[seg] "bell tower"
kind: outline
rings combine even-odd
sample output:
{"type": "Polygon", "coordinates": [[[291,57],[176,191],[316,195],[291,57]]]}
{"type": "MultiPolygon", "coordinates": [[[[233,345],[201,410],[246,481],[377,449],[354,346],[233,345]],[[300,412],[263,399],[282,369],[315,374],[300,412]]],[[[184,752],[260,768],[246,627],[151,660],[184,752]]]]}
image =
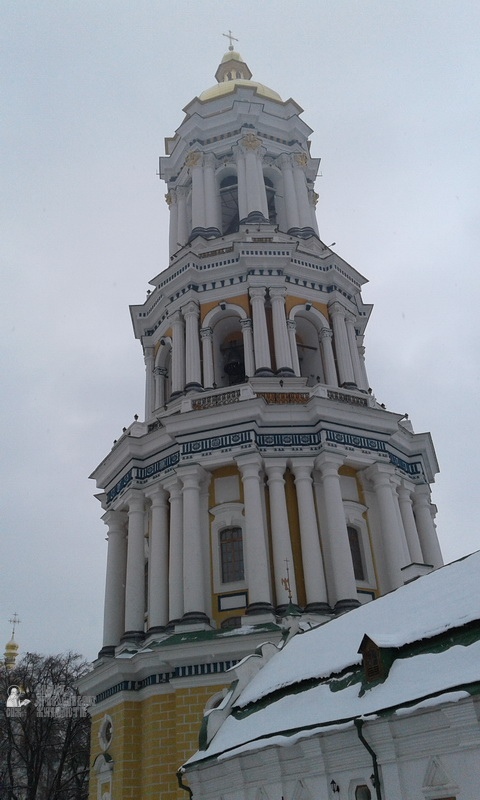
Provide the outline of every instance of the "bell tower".
{"type": "Polygon", "coordinates": [[[132,423],[94,472],[108,535],[103,644],[92,672],[83,679],[82,691],[95,696],[91,796],[178,798],[175,771],[197,747],[196,734],[204,709],[221,703],[230,667],[267,639],[279,642],[287,617],[294,613],[302,625],[321,624],[442,564],[429,492],[438,466],[429,433],[415,434],[408,418],[379,405],[369,385],[364,358],[364,334],[372,308],[360,296],[365,279],[320,239],[315,210],[319,159],[310,155],[309,129],[297,104],[257,81],[232,44],[215,72],[217,83],[192,100],[175,135],[166,139],[160,169],[170,216],[168,265],[151,280],[152,290],[143,304],[130,306],[134,332],[141,344],[146,367],[145,418],[132,423]]]}

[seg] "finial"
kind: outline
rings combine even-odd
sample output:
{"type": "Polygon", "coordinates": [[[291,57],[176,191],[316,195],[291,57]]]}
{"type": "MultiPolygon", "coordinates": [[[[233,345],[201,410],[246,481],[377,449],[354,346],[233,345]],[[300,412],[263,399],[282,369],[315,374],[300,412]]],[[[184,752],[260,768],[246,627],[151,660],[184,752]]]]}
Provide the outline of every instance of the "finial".
{"type": "Polygon", "coordinates": [[[287,577],[281,579],[281,582],[284,588],[287,591],[290,604],[292,601],[292,597],[290,584],[289,573],[289,563],[288,559],[285,559],[286,569],[286,573],[287,577]]]}
{"type": "Polygon", "coordinates": [[[230,52],[234,50],[233,41],[237,41],[238,43],[238,39],[234,37],[230,29],[228,34],[221,34],[230,40],[229,48],[230,52]]]}
{"type": "Polygon", "coordinates": [[[18,612],[14,612],[13,617],[9,619],[9,621],[12,625],[12,639],[14,639],[15,629],[16,625],[18,625],[21,621],[17,613],[18,612]]]}

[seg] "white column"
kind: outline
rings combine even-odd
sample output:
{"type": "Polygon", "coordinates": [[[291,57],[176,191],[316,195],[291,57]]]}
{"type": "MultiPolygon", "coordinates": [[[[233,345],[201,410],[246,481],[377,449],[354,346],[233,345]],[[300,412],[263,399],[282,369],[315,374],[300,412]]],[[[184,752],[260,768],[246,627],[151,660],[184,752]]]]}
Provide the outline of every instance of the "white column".
{"type": "Polygon", "coordinates": [[[351,387],[355,387],[355,378],[353,370],[345,320],[346,309],[338,302],[334,302],[328,307],[330,316],[332,323],[335,349],[337,357],[337,363],[339,382],[339,386],[351,387]]]}
{"type": "Polygon", "coordinates": [[[291,160],[290,154],[283,154],[278,158],[283,177],[285,205],[287,220],[287,229],[300,227],[300,220],[291,160]]]}
{"type": "Polygon", "coordinates": [[[326,538],[330,555],[335,597],[335,611],[341,611],[351,609],[359,605],[351,553],[338,471],[343,462],[342,458],[329,453],[319,455],[315,463],[322,476],[323,499],[326,525],[326,538]]]}
{"type": "Polygon", "coordinates": [[[124,632],[125,588],[125,581],[127,554],[126,525],[127,516],[124,512],[109,510],[102,518],[108,528],[108,542],[104,614],[103,647],[107,654],[113,655],[114,648],[118,645],[124,632]]]}
{"type": "Polygon", "coordinates": [[[187,202],[189,191],[187,187],[178,187],[176,191],[178,208],[177,215],[178,222],[177,227],[177,239],[174,248],[174,252],[175,252],[188,242],[189,234],[189,226],[187,206],[187,202]]]}
{"type": "Polygon", "coordinates": [[[265,461],[265,467],[268,478],[268,483],[270,494],[270,511],[275,589],[276,605],[283,610],[289,603],[288,592],[282,582],[287,576],[287,564],[289,571],[291,595],[294,603],[298,603],[293,556],[288,519],[288,514],[285,493],[285,481],[283,477],[286,469],[286,459],[272,459],[265,461]]]}
{"type": "Polygon", "coordinates": [[[363,385],[363,375],[361,367],[357,343],[357,336],[355,328],[355,317],[351,314],[347,312],[345,319],[351,359],[356,386],[360,389],[364,388],[363,385]]]}
{"type": "Polygon", "coordinates": [[[307,154],[301,153],[296,153],[293,158],[293,172],[298,211],[299,211],[299,217],[300,227],[311,227],[311,210],[305,173],[305,168],[308,162],[307,154]]]}
{"type": "Polygon", "coordinates": [[[239,214],[239,221],[247,217],[248,212],[247,191],[246,165],[245,162],[245,154],[242,148],[240,146],[232,148],[236,162],[237,170],[238,204],[239,214]]]}
{"type": "Polygon", "coordinates": [[[245,374],[248,378],[254,376],[255,372],[254,352],[252,330],[252,320],[248,318],[240,320],[240,326],[242,331],[244,352],[244,360],[245,374]]]}
{"type": "Polygon", "coordinates": [[[183,601],[183,522],[182,488],[179,479],[174,476],[164,483],[165,489],[169,492],[170,512],[169,573],[169,619],[170,623],[178,622],[183,615],[184,606],[183,601]]]}
{"type": "Polygon", "coordinates": [[[312,226],[315,232],[319,235],[319,231],[317,218],[316,213],[316,207],[318,200],[319,196],[312,187],[309,191],[310,212],[312,221],[312,226]]]}
{"type": "Polygon", "coordinates": [[[172,371],[172,396],[183,393],[185,386],[185,341],[184,322],[180,311],[175,311],[171,318],[172,332],[172,359],[171,363],[172,371]]]}
{"type": "Polygon", "coordinates": [[[182,308],[182,311],[186,326],[186,341],[185,345],[186,363],[186,384],[185,388],[188,390],[194,389],[195,390],[201,389],[201,370],[200,351],[199,330],[198,323],[200,311],[197,303],[191,300],[187,305],[182,308]]]}
{"type": "Polygon", "coordinates": [[[208,327],[200,330],[201,341],[202,343],[203,367],[203,385],[205,389],[213,388],[214,382],[213,343],[213,332],[212,328],[208,327]]]}
{"type": "Polygon", "coordinates": [[[199,151],[193,151],[188,154],[185,165],[189,168],[192,179],[192,231],[196,228],[205,228],[205,195],[204,184],[203,161],[203,154],[199,151]]]}
{"type": "Polygon", "coordinates": [[[416,487],[413,497],[415,519],[420,540],[424,562],[437,568],[443,565],[443,559],[438,541],[436,530],[432,515],[432,506],[430,500],[430,490],[428,485],[422,485],[416,487]]]}
{"type": "Polygon", "coordinates": [[[253,132],[243,137],[240,143],[244,152],[247,206],[247,215],[252,212],[259,211],[268,219],[268,206],[265,187],[263,177],[263,172],[259,166],[262,142],[253,132]]]}
{"type": "Polygon", "coordinates": [[[302,553],[302,559],[307,605],[306,611],[321,613],[329,610],[326,582],[314,501],[312,475],[313,459],[300,459],[294,458],[292,462],[292,470],[294,475],[298,507],[302,553]]]}
{"type": "Polygon", "coordinates": [[[245,535],[244,543],[246,575],[248,588],[249,605],[247,612],[253,614],[272,610],[267,539],[265,529],[261,493],[263,489],[260,475],[261,459],[255,454],[249,454],[236,459],[242,478],[244,497],[245,535]]]}
{"type": "Polygon", "coordinates": [[[148,632],[163,630],[168,622],[168,569],[169,547],[168,514],[168,503],[166,491],[160,485],[156,485],[146,494],[151,500],[151,523],[149,557],[148,574],[148,632]]]}
{"type": "Polygon", "coordinates": [[[133,489],[127,493],[128,513],[127,567],[126,574],[125,609],[125,631],[124,638],[142,641],[144,633],[145,597],[145,502],[143,493],[133,489]]]}
{"type": "Polygon", "coordinates": [[[265,295],[266,291],[264,287],[256,287],[249,290],[252,310],[253,328],[256,374],[261,375],[272,375],[267,326],[265,311],[265,295]]]}
{"type": "Polygon", "coordinates": [[[205,612],[206,607],[203,584],[204,573],[200,498],[201,482],[204,476],[204,471],[196,465],[181,468],[176,471],[183,484],[183,565],[184,587],[184,611],[183,620],[208,622],[208,617],[205,612]]]}
{"type": "Polygon", "coordinates": [[[286,287],[271,287],[269,291],[272,307],[272,313],[276,369],[277,374],[284,375],[294,375],[293,371],[290,344],[288,337],[287,324],[285,313],[285,305],[286,287]]]}
{"type": "Polygon", "coordinates": [[[154,408],[157,409],[163,407],[165,404],[165,382],[167,374],[166,368],[160,367],[155,367],[154,371],[155,379],[155,399],[154,408]]]}
{"type": "Polygon", "coordinates": [[[369,382],[366,370],[365,357],[365,348],[362,343],[358,348],[359,357],[361,370],[362,374],[362,388],[367,393],[369,389],[369,382]]]}
{"type": "Polygon", "coordinates": [[[179,249],[178,244],[179,240],[178,235],[178,207],[176,194],[175,190],[171,190],[165,195],[165,199],[169,208],[169,251],[171,255],[179,249]]]}
{"type": "Polygon", "coordinates": [[[215,228],[220,232],[221,224],[218,215],[218,211],[217,192],[215,178],[215,167],[216,159],[213,153],[204,154],[204,180],[205,202],[205,223],[207,228],[215,228]]]}
{"type": "Polygon", "coordinates": [[[298,378],[301,375],[296,335],[296,323],[295,319],[288,319],[287,322],[287,330],[289,339],[291,358],[294,373],[298,378]]]}
{"type": "Polygon", "coordinates": [[[411,494],[413,486],[405,481],[402,481],[397,490],[399,501],[400,512],[407,542],[411,563],[424,564],[423,557],[413,511],[411,494]]]}
{"type": "Polygon", "coordinates": [[[408,560],[408,550],[403,530],[399,528],[398,499],[395,486],[393,468],[388,465],[375,464],[365,470],[366,477],[372,482],[379,515],[381,541],[385,554],[385,558],[390,590],[397,588],[404,583],[403,576],[401,571],[408,560]]]}
{"type": "Polygon", "coordinates": [[[330,386],[338,386],[337,374],[332,344],[333,332],[328,327],[323,327],[320,332],[319,337],[319,341],[321,349],[326,384],[330,386]]]}
{"type": "Polygon", "coordinates": [[[154,373],[155,351],[153,346],[147,346],[144,350],[144,358],[146,373],[145,405],[145,421],[148,421],[152,416],[155,405],[155,388],[154,373]]]}

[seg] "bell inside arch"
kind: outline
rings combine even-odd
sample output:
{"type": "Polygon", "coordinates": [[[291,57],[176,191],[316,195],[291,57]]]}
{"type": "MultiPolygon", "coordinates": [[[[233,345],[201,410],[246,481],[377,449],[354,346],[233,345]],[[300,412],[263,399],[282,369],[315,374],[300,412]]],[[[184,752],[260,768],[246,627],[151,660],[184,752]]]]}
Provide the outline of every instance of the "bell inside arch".
{"type": "Polygon", "coordinates": [[[245,378],[244,353],[242,344],[239,342],[233,341],[225,344],[222,348],[224,359],[224,371],[227,377],[228,377],[229,385],[232,385],[244,382],[245,378]]]}

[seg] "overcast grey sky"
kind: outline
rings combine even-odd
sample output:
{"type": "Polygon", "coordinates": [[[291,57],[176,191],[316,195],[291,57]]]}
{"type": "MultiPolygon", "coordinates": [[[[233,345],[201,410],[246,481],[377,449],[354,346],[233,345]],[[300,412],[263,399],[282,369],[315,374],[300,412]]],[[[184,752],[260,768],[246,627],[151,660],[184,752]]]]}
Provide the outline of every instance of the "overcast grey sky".
{"type": "Polygon", "coordinates": [[[101,646],[106,532],[90,475],[135,413],[143,415],[144,370],[141,345],[134,339],[127,305],[144,301],[149,280],[168,264],[168,216],[163,187],[156,174],[165,136],[171,136],[182,120],[182,107],[214,82],[214,72],[229,43],[221,34],[231,29],[255,78],[304,107],[303,119],[313,128],[312,155],[322,157],[318,212],[322,239],[370,280],[362,296],[375,305],[366,336],[367,369],[375,395],[393,411],[408,412],[416,431],[431,430],[441,468],[434,490],[439,536],[447,562],[480,548],[480,527],[476,519],[479,385],[479,328],[476,298],[479,287],[480,6],[476,0],[263,0],[229,4],[215,0],[0,0],[3,123],[1,130],[1,446],[2,498],[0,550],[0,648],[10,636],[9,617],[17,610],[22,621],[16,635],[22,649],[49,653],[75,649],[91,660],[101,646]]]}

